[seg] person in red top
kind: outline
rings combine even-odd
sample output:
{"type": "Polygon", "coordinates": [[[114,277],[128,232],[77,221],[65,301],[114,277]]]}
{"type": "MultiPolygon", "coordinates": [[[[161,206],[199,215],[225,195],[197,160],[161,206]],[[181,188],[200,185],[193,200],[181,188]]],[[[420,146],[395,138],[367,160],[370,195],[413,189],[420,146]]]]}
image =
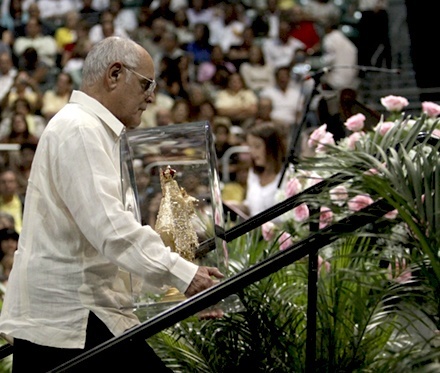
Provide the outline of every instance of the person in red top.
{"type": "Polygon", "coordinates": [[[292,27],[290,35],[295,38],[301,41],[305,44],[306,50],[308,55],[313,55],[320,51],[321,46],[321,42],[320,37],[315,27],[315,22],[311,19],[307,17],[300,5],[294,5],[290,10],[290,15],[292,22],[292,27]]]}

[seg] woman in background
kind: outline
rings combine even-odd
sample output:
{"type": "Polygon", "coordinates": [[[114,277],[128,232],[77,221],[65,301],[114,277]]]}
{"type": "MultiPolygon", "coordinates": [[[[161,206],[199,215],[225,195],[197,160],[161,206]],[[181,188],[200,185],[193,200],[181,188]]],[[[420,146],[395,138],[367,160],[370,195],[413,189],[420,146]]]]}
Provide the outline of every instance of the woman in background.
{"type": "Polygon", "coordinates": [[[279,128],[271,122],[263,122],[250,127],[246,130],[246,143],[249,147],[249,152],[251,165],[248,171],[246,195],[245,199],[242,204],[238,205],[233,202],[229,203],[243,212],[250,217],[254,216],[271,207],[276,204],[276,196],[278,189],[278,185],[282,175],[282,171],[287,150],[286,141],[279,128]]]}

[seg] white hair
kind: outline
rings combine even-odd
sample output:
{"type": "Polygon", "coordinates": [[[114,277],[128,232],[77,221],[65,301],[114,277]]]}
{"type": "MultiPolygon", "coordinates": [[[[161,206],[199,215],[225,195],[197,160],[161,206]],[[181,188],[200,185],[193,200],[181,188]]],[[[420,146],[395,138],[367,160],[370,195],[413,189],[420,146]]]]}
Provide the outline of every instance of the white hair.
{"type": "Polygon", "coordinates": [[[92,49],[88,53],[84,62],[82,74],[82,86],[90,86],[94,84],[102,77],[109,65],[117,61],[118,61],[130,68],[136,68],[140,60],[140,53],[136,43],[132,40],[127,38],[117,37],[112,36],[104,39],[94,45],[92,49]]]}

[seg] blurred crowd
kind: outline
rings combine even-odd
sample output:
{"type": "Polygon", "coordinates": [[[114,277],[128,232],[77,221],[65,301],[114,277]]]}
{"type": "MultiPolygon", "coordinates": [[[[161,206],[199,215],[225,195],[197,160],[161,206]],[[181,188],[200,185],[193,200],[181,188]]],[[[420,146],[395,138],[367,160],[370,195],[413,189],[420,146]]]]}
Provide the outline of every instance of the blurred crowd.
{"type": "MultiPolygon", "coordinates": [[[[356,67],[360,56],[363,64],[390,65],[389,45],[386,28],[388,24],[385,0],[357,0],[352,2],[359,11],[368,13],[368,24],[362,24],[362,33],[356,43],[340,29],[342,7],[332,0],[260,0],[250,1],[166,0],[3,0],[1,4],[0,81],[0,211],[10,215],[16,222],[7,226],[7,218],[0,228],[11,228],[20,233],[21,215],[31,163],[39,138],[47,123],[68,100],[72,91],[80,86],[83,61],[91,47],[103,38],[113,35],[131,38],[143,46],[154,57],[157,85],[154,101],[143,114],[141,128],[208,120],[213,129],[217,158],[221,159],[229,147],[246,144],[246,135],[255,127],[265,123],[277,131],[286,156],[291,135],[298,127],[305,131],[321,124],[320,113],[314,114],[315,108],[323,109],[330,124],[333,113],[329,98],[348,88],[356,90],[362,77],[356,67]],[[373,35],[371,29],[376,30],[379,24],[385,28],[373,35]],[[378,45],[385,46],[377,54],[378,45]],[[318,73],[326,67],[325,74],[318,73]]],[[[232,155],[224,191],[226,200],[243,201],[246,197],[247,172],[252,165],[252,152],[232,155]]]]}

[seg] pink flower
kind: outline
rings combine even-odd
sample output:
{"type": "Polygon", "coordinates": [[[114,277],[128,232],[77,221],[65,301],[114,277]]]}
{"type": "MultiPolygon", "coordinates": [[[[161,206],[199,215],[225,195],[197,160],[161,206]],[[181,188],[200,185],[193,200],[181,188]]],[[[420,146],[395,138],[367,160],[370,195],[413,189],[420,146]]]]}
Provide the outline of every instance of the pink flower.
{"type": "Polygon", "coordinates": [[[370,168],[370,169],[364,172],[364,174],[370,176],[376,175],[380,172],[375,168],[370,168]]]}
{"type": "Polygon", "coordinates": [[[422,109],[423,113],[425,113],[431,118],[435,118],[439,116],[440,114],[440,105],[437,104],[432,102],[426,101],[424,102],[422,102],[422,109]]]}
{"type": "Polygon", "coordinates": [[[394,128],[395,123],[393,122],[386,121],[386,122],[379,123],[374,130],[379,131],[379,132],[382,136],[386,134],[393,126],[394,128]]]}
{"type": "Polygon", "coordinates": [[[271,223],[270,221],[265,223],[262,226],[262,235],[264,240],[266,241],[270,241],[275,238],[276,226],[272,221],[271,223]]]}
{"type": "Polygon", "coordinates": [[[358,211],[364,208],[374,202],[372,198],[370,196],[366,195],[359,194],[348,201],[348,206],[349,210],[354,211],[358,211]]]}
{"type": "Polygon", "coordinates": [[[398,213],[397,209],[395,209],[385,214],[384,217],[390,220],[393,220],[397,217],[398,213]]]}
{"type": "Polygon", "coordinates": [[[438,129],[434,129],[432,133],[432,135],[440,139],[440,130],[438,129]]]}
{"type": "Polygon", "coordinates": [[[311,133],[308,140],[308,146],[313,149],[315,148],[327,132],[327,125],[325,124],[323,124],[311,133]]]}
{"type": "Polygon", "coordinates": [[[323,179],[320,175],[315,172],[310,172],[308,176],[308,187],[310,187],[317,184],[323,180],[323,179]]]}
{"type": "Polygon", "coordinates": [[[293,219],[297,222],[302,222],[306,220],[309,216],[309,211],[308,206],[304,203],[302,203],[302,204],[296,207],[292,210],[293,215],[293,219]]]}
{"type": "Polygon", "coordinates": [[[357,132],[363,129],[366,118],[363,114],[359,113],[359,114],[354,115],[347,119],[347,120],[344,124],[347,128],[349,130],[353,132],[357,132]]]}
{"type": "Polygon", "coordinates": [[[335,140],[334,142],[333,134],[330,132],[326,132],[324,136],[321,139],[319,143],[316,148],[316,152],[318,153],[321,152],[321,153],[326,151],[326,147],[329,145],[335,145],[335,140]]]}
{"type": "Polygon", "coordinates": [[[393,269],[390,263],[387,269],[388,269],[388,277],[389,279],[399,283],[403,283],[407,282],[412,279],[412,275],[411,271],[407,270],[406,260],[404,259],[403,258],[400,262],[397,258],[395,261],[395,269],[393,274],[393,269]]]}
{"type": "Polygon", "coordinates": [[[279,246],[280,244],[280,249],[281,251],[286,249],[290,247],[293,244],[290,233],[284,232],[283,233],[278,240],[279,246]]]}
{"type": "Polygon", "coordinates": [[[323,265],[326,272],[329,273],[331,269],[331,266],[329,262],[325,260],[319,255],[318,256],[318,277],[323,265]]]}
{"type": "Polygon", "coordinates": [[[320,210],[319,225],[319,229],[323,229],[324,228],[332,222],[333,218],[333,213],[331,209],[323,206],[320,210]]]}
{"type": "Polygon", "coordinates": [[[339,205],[337,206],[342,206],[344,203],[348,198],[348,192],[345,186],[341,185],[339,185],[330,190],[329,195],[330,193],[330,198],[334,204],[339,205]]]}
{"type": "Polygon", "coordinates": [[[286,187],[286,197],[288,198],[293,196],[297,194],[301,191],[302,187],[301,183],[297,177],[294,177],[287,182],[286,187]]]}
{"type": "Polygon", "coordinates": [[[355,145],[365,134],[365,132],[361,131],[359,132],[355,132],[350,135],[347,139],[347,143],[348,149],[353,150],[355,149],[355,145]]]}
{"type": "Polygon", "coordinates": [[[403,108],[409,105],[409,103],[407,99],[403,97],[399,96],[389,95],[390,96],[382,97],[381,100],[381,104],[385,107],[387,111],[394,112],[399,112],[403,110],[403,108]]]}

